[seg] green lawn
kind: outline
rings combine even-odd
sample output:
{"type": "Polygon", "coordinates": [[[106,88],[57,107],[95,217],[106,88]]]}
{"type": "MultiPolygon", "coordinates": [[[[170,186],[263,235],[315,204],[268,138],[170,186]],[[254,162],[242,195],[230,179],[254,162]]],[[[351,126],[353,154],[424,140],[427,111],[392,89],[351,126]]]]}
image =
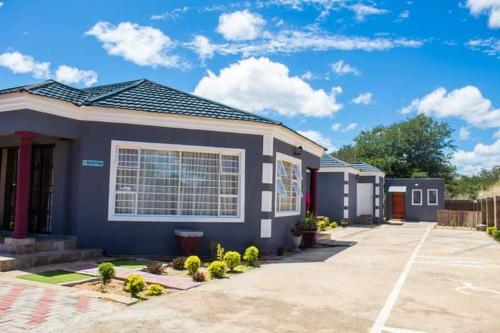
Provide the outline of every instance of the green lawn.
{"type": "Polygon", "coordinates": [[[131,269],[141,269],[145,267],[149,262],[147,261],[143,261],[131,259],[120,259],[115,261],[111,261],[112,264],[117,267],[131,269]]]}
{"type": "Polygon", "coordinates": [[[50,270],[52,271],[47,271],[39,273],[28,274],[20,276],[18,278],[31,281],[42,282],[40,283],[57,284],[71,282],[87,279],[93,276],[62,270],[50,270]]]}

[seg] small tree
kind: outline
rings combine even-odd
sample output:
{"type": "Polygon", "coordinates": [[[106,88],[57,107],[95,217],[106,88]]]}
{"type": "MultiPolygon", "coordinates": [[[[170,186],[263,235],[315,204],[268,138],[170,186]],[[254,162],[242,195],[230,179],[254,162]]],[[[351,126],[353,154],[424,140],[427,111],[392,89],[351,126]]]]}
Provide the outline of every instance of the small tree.
{"type": "Polygon", "coordinates": [[[259,255],[259,251],[257,247],[253,246],[251,246],[247,248],[244,254],[243,259],[249,263],[249,265],[254,266],[258,265],[257,264],[258,259],[259,255]]]}
{"type": "Polygon", "coordinates": [[[184,264],[184,268],[188,270],[189,274],[190,275],[194,275],[198,270],[201,265],[201,261],[198,256],[189,256],[186,260],[184,264]]]}
{"type": "Polygon", "coordinates": [[[115,275],[115,271],[114,266],[112,263],[108,262],[104,262],[99,265],[98,270],[98,276],[101,283],[101,290],[102,292],[106,292],[106,287],[115,275]]]}
{"type": "Polygon", "coordinates": [[[219,242],[217,245],[216,252],[216,256],[218,261],[223,261],[224,254],[225,250],[224,249],[219,242]]]}
{"type": "Polygon", "coordinates": [[[230,271],[234,271],[235,268],[240,265],[241,261],[241,256],[238,252],[234,251],[230,251],[226,252],[223,258],[223,260],[226,264],[228,267],[230,271]]]}
{"type": "Polygon", "coordinates": [[[142,276],[135,274],[131,274],[127,277],[127,281],[125,285],[124,289],[131,294],[131,297],[135,297],[146,288],[146,284],[142,276]]]}

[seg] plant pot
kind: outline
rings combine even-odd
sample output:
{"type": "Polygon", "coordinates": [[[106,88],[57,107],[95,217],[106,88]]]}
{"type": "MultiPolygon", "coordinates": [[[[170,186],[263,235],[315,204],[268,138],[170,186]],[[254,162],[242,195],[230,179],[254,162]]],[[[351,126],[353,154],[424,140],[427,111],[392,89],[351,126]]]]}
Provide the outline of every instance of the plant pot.
{"type": "Polygon", "coordinates": [[[293,236],[293,239],[294,251],[300,251],[299,245],[300,246],[302,242],[302,235],[298,235],[300,236],[293,236]]]}
{"type": "Polygon", "coordinates": [[[302,248],[309,248],[313,247],[316,242],[316,230],[303,230],[302,233],[302,248]]]}

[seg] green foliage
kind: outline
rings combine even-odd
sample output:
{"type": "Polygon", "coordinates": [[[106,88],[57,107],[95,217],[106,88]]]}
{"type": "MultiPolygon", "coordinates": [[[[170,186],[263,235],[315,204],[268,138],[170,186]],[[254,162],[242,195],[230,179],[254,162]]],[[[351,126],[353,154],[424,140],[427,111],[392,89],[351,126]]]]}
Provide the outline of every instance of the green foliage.
{"type": "Polygon", "coordinates": [[[224,277],[227,270],[227,266],[225,262],[217,260],[215,261],[214,261],[208,266],[207,270],[211,278],[222,278],[224,277]]]}
{"type": "Polygon", "coordinates": [[[493,234],[496,230],[496,228],[494,227],[488,227],[487,229],[487,233],[489,236],[493,236],[493,234]]]}
{"type": "Polygon", "coordinates": [[[256,266],[259,256],[259,252],[258,248],[254,246],[249,246],[245,251],[243,258],[246,261],[252,266],[256,266]]]}
{"type": "Polygon", "coordinates": [[[453,180],[448,182],[446,186],[446,196],[452,198],[471,199],[476,200],[480,191],[484,191],[496,184],[500,184],[500,166],[496,166],[489,170],[482,169],[477,175],[471,176],[458,175],[453,180]]]}
{"type": "Polygon", "coordinates": [[[233,269],[240,265],[241,261],[241,256],[238,252],[234,251],[229,251],[227,252],[226,252],[223,258],[223,260],[226,264],[231,272],[232,271],[235,270],[233,269]]]}
{"type": "Polygon", "coordinates": [[[330,223],[329,227],[332,229],[338,228],[337,227],[337,222],[334,221],[330,223]]]}
{"type": "Polygon", "coordinates": [[[196,273],[201,265],[201,261],[199,257],[197,256],[190,256],[185,260],[184,267],[184,268],[188,270],[189,274],[190,275],[194,275],[194,273],[196,273]]]}
{"type": "Polygon", "coordinates": [[[307,212],[304,221],[304,229],[307,230],[312,230],[314,227],[315,229],[315,217],[313,212],[307,212]]]}
{"type": "Polygon", "coordinates": [[[330,223],[330,218],[327,216],[325,216],[321,219],[325,221],[328,226],[330,223]]]}
{"type": "Polygon", "coordinates": [[[142,276],[135,274],[130,274],[127,278],[127,280],[125,284],[124,290],[130,293],[132,297],[135,297],[146,288],[146,284],[142,276]]]}
{"type": "Polygon", "coordinates": [[[500,229],[495,229],[497,230],[494,230],[492,236],[493,234],[494,239],[500,241],[500,229]]]}
{"type": "Polygon", "coordinates": [[[218,243],[216,249],[216,256],[217,260],[222,261],[223,259],[225,250],[224,249],[221,245],[222,244],[218,243]]]}
{"type": "Polygon", "coordinates": [[[328,223],[323,219],[322,219],[318,221],[317,220],[316,225],[319,231],[326,231],[327,227],[328,227],[328,223]]]}
{"type": "Polygon", "coordinates": [[[170,265],[171,265],[172,268],[176,270],[182,270],[184,269],[184,265],[186,258],[184,257],[178,257],[174,259],[173,259],[170,265]]]}
{"type": "Polygon", "coordinates": [[[154,274],[160,275],[162,274],[164,270],[163,263],[159,262],[151,262],[146,265],[146,268],[147,272],[154,274]]]}
{"type": "Polygon", "coordinates": [[[452,130],[446,122],[438,122],[423,114],[388,126],[378,126],[370,130],[361,132],[354,140],[354,144],[341,147],[334,155],[336,157],[347,162],[363,161],[373,165],[384,171],[388,177],[409,177],[413,176],[442,177],[448,180],[452,178],[454,169],[450,162],[451,156],[451,151],[455,149],[451,138],[452,130]]]}
{"type": "Polygon", "coordinates": [[[201,271],[197,271],[193,276],[193,281],[198,282],[202,282],[206,281],[205,273],[201,271]]]}
{"type": "Polygon", "coordinates": [[[150,285],[149,285],[145,293],[146,296],[150,297],[155,296],[159,296],[165,293],[165,288],[162,286],[158,284],[152,284],[150,285]]]}
{"type": "Polygon", "coordinates": [[[101,289],[104,293],[106,289],[106,286],[111,280],[115,275],[115,271],[114,266],[112,263],[108,262],[103,262],[99,264],[98,271],[98,276],[101,283],[101,289]]]}

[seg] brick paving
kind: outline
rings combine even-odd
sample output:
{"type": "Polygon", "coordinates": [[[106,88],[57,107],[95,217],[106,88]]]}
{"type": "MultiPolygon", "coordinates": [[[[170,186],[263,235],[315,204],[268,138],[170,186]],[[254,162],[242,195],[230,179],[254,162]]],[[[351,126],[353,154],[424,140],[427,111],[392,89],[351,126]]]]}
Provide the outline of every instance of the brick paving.
{"type": "Polygon", "coordinates": [[[124,305],[76,294],[69,290],[55,289],[50,286],[42,286],[2,280],[0,283],[0,332],[7,333],[34,331],[44,323],[53,322],[62,322],[75,316],[81,315],[94,312],[101,313],[125,307],[124,305]]]}

